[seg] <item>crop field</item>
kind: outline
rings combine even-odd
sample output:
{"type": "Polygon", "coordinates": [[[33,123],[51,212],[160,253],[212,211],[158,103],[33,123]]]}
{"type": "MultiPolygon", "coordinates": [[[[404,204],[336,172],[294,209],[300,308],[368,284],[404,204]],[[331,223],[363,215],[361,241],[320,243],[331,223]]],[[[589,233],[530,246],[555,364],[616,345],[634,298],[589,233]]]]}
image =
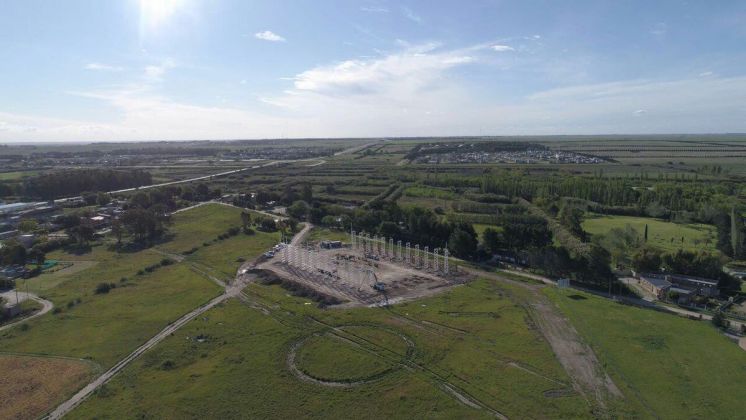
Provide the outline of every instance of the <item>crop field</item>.
{"type": "Polygon", "coordinates": [[[707,323],[695,321],[672,315],[619,304],[612,304],[607,300],[583,292],[546,289],[546,293],[572,322],[594,350],[616,383],[626,395],[629,404],[637,407],[643,416],[658,418],[743,418],[743,402],[746,397],[746,388],[743,383],[746,353],[707,323]]]}
{"type": "Polygon", "coordinates": [[[648,244],[666,251],[674,251],[679,249],[690,250],[703,250],[716,253],[716,231],[714,226],[702,224],[679,224],[651,218],[624,216],[613,216],[597,215],[586,218],[582,224],[583,229],[593,235],[605,234],[614,228],[624,228],[627,224],[634,228],[639,234],[642,241],[646,223],[648,227],[648,244]]]}
{"type": "Polygon", "coordinates": [[[571,390],[569,380],[546,343],[528,323],[525,309],[514,300],[520,298],[520,290],[481,280],[432,298],[384,309],[322,310],[276,286],[249,285],[249,306],[231,300],[187,325],[126,369],[72,414],[81,417],[111,418],[113,413],[127,412],[135,416],[180,418],[187,417],[252,417],[275,418],[306,416],[319,418],[444,417],[492,418],[497,411],[509,417],[592,418],[585,400],[571,390]],[[480,409],[461,402],[449,389],[480,403],[480,409]]]}
{"type": "Polygon", "coordinates": [[[78,389],[98,371],[92,363],[80,360],[71,359],[0,354],[0,402],[0,418],[8,419],[13,418],[37,418],[46,412],[51,405],[59,402],[59,396],[67,393],[69,389],[78,389]]]}

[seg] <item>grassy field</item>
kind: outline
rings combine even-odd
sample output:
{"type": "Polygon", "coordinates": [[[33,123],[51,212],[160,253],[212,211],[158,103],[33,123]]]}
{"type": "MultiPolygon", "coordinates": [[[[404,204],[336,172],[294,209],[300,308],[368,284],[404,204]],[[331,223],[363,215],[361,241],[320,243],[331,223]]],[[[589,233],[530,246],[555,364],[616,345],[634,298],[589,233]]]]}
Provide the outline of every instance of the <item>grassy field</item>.
{"type": "Polygon", "coordinates": [[[242,222],[240,217],[241,209],[218,204],[207,204],[173,215],[173,227],[169,230],[173,237],[160,247],[172,252],[181,253],[195,247],[201,246],[203,242],[212,240],[232,227],[240,227],[242,222]]]}
{"type": "Polygon", "coordinates": [[[489,411],[468,407],[443,390],[444,382],[510,417],[545,418],[591,418],[588,405],[578,394],[554,397],[544,392],[569,388],[569,380],[546,343],[529,324],[527,313],[520,303],[522,290],[481,280],[429,299],[385,309],[322,310],[276,286],[249,285],[247,293],[267,314],[232,300],[185,326],[133,364],[72,413],[78,417],[114,418],[116,413],[129,413],[133,416],[179,418],[189,417],[336,418],[426,417],[431,418],[493,418],[489,411]],[[344,347],[325,340],[300,349],[303,366],[319,375],[345,380],[385,370],[401,358],[406,345],[398,338],[405,337],[413,344],[410,364],[384,373],[374,382],[348,388],[329,387],[300,380],[288,368],[287,356],[294,343],[319,334],[333,334],[354,344],[344,347]],[[349,361],[355,366],[344,368],[349,361]]]}
{"type": "Polygon", "coordinates": [[[7,351],[65,356],[91,359],[105,367],[112,365],[178,317],[208,300],[219,292],[219,288],[208,280],[190,270],[186,264],[180,264],[161,268],[154,272],[139,276],[134,273],[149,261],[154,262],[160,260],[160,255],[151,251],[127,256],[119,260],[115,258],[72,276],[65,282],[47,292],[44,296],[53,302],[59,312],[41,317],[27,322],[28,329],[13,328],[0,334],[0,351],[7,351]],[[99,282],[110,282],[116,284],[116,288],[105,294],[95,294],[94,290],[99,282]],[[119,281],[122,276],[129,276],[126,282],[119,281]]]}
{"type": "Polygon", "coordinates": [[[561,292],[555,289],[545,289],[545,293],[559,306],[593,348],[607,371],[626,396],[629,404],[642,412],[645,417],[668,418],[741,418],[745,415],[743,402],[746,398],[746,377],[743,372],[746,365],[746,353],[706,322],[694,321],[668,314],[612,303],[605,299],[576,291],[561,292]]]}
{"type": "MultiPolygon", "coordinates": [[[[222,278],[233,279],[242,261],[254,259],[280,241],[280,232],[267,233],[258,231],[251,235],[247,235],[242,232],[226,239],[218,240],[217,236],[224,233],[231,227],[237,227],[241,225],[240,214],[242,210],[238,208],[216,204],[208,204],[176,214],[174,218],[174,224],[169,232],[173,235],[172,240],[156,247],[167,252],[183,253],[194,247],[198,249],[187,257],[188,262],[194,262],[207,266],[222,278]]],[[[258,213],[252,212],[252,220],[261,217],[258,213]]]]}
{"type": "Polygon", "coordinates": [[[583,229],[591,234],[604,234],[614,228],[623,228],[628,224],[639,232],[641,241],[643,236],[645,225],[648,224],[648,244],[666,251],[674,251],[679,249],[692,250],[704,250],[710,252],[716,252],[716,230],[714,226],[701,224],[679,224],[651,218],[624,216],[603,216],[597,215],[585,219],[582,224],[583,229]]]}
{"type": "Polygon", "coordinates": [[[78,388],[88,381],[97,370],[91,363],[72,359],[41,357],[0,354],[0,395],[0,418],[8,419],[15,418],[38,418],[47,411],[50,406],[60,402],[59,396],[78,388]]]}
{"type": "Polygon", "coordinates": [[[502,227],[494,225],[484,224],[480,224],[476,223],[472,225],[480,240],[483,239],[483,234],[486,229],[490,228],[497,231],[502,231],[502,227]]]}
{"type": "Polygon", "coordinates": [[[332,229],[320,227],[314,227],[309,233],[305,240],[311,241],[332,240],[336,240],[345,242],[349,242],[350,233],[342,230],[332,229]]]}

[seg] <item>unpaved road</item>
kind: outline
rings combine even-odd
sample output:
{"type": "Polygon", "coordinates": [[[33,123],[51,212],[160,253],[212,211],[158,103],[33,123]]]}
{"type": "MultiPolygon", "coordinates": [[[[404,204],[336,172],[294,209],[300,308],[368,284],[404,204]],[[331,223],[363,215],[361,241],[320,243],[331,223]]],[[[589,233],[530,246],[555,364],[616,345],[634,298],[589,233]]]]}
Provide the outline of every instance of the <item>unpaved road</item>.
{"type": "Polygon", "coordinates": [[[609,396],[623,398],[622,394],[609,376],[605,372],[592,349],[584,342],[569,320],[560,314],[558,308],[545,296],[540,291],[542,286],[523,283],[490,273],[465,268],[463,269],[477,276],[484,277],[511,284],[531,291],[531,298],[528,304],[529,312],[540,331],[550,345],[557,358],[573,382],[573,387],[582,395],[593,398],[598,406],[602,409],[606,407],[605,402],[609,396]]]}
{"type": "Polygon", "coordinates": [[[229,293],[227,289],[225,293],[213,299],[207,303],[197,308],[170,324],[164,329],[115,365],[79,391],[69,399],[60,405],[46,417],[50,419],[58,419],[68,413],[94,392],[98,388],[110,380],[120,371],[130,363],[149,349],[153,347],[171,334],[190,321],[218,304],[235,295],[235,293],[229,293]]]}
{"type": "MultiPolygon", "coordinates": [[[[53,303],[47,300],[41,298],[33,294],[24,292],[18,292],[18,301],[22,302],[25,300],[30,299],[42,304],[42,309],[29,316],[12,323],[0,327],[0,331],[8,329],[25,322],[43,315],[51,311],[54,307],[53,303]]],[[[13,290],[0,294],[7,302],[14,303],[16,302],[16,292],[13,290]]]]}

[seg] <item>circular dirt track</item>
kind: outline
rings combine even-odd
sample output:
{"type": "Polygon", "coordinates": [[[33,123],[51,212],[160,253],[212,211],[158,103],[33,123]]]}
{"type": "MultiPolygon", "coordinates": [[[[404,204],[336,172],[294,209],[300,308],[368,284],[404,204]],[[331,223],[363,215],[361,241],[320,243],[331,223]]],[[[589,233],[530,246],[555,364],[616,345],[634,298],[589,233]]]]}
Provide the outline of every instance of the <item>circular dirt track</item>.
{"type": "Polygon", "coordinates": [[[414,343],[402,333],[385,327],[372,325],[345,325],[336,327],[302,338],[291,345],[287,358],[288,369],[302,381],[330,387],[351,387],[375,382],[400,369],[403,363],[411,359],[414,353],[414,343]]]}

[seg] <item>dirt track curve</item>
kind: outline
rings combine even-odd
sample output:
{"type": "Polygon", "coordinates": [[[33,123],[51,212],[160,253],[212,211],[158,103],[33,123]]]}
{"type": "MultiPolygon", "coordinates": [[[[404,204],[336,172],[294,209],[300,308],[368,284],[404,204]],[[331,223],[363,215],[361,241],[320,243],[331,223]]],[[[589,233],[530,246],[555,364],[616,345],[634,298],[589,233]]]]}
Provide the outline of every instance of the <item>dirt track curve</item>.
{"type": "Polygon", "coordinates": [[[51,311],[54,307],[53,303],[47,300],[41,298],[33,294],[24,292],[18,292],[19,296],[19,300],[30,299],[42,304],[42,309],[27,317],[12,323],[0,327],[0,331],[6,330],[35,318],[39,317],[51,311]],[[24,299],[20,299],[20,295],[24,295],[24,299]]]}

